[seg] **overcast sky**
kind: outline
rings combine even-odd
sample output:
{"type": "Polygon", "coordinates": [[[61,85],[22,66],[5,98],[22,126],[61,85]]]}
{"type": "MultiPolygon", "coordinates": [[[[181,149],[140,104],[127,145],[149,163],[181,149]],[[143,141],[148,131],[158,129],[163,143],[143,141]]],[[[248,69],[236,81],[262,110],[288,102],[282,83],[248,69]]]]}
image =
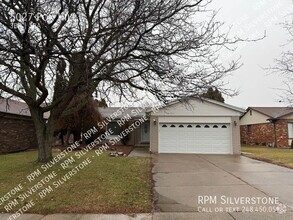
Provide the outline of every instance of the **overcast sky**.
{"type": "MultiPolygon", "coordinates": [[[[225,88],[237,89],[240,95],[233,97],[224,97],[226,103],[239,107],[244,108],[251,106],[260,107],[273,106],[288,106],[288,103],[280,102],[281,96],[285,93],[280,90],[283,86],[282,82],[285,80],[281,76],[268,70],[270,66],[276,65],[275,59],[279,59],[282,52],[291,48],[293,52],[293,45],[288,45],[289,35],[283,27],[282,23],[289,19],[288,14],[293,12],[293,0],[213,0],[207,9],[218,10],[216,19],[225,23],[223,31],[230,29],[230,37],[237,36],[243,39],[259,39],[266,35],[264,39],[254,42],[244,42],[237,44],[237,49],[233,52],[223,53],[223,63],[227,63],[232,60],[241,57],[240,61],[243,65],[240,69],[234,72],[224,80],[228,83],[225,88]]],[[[113,106],[121,105],[120,101],[113,100],[113,106]]]]}
{"type": "Polygon", "coordinates": [[[226,102],[233,105],[244,108],[251,106],[285,106],[287,103],[279,103],[281,92],[277,89],[282,87],[282,78],[277,74],[270,74],[264,69],[274,65],[274,59],[279,58],[282,51],[288,49],[288,45],[284,46],[290,38],[280,23],[284,22],[288,17],[288,13],[293,11],[293,5],[292,0],[221,0],[219,1],[214,1],[210,7],[220,10],[218,14],[218,20],[225,22],[227,27],[232,26],[231,32],[231,36],[236,35],[246,38],[256,39],[263,36],[266,31],[266,38],[260,41],[251,43],[241,43],[236,51],[225,56],[227,60],[232,59],[236,59],[241,55],[242,68],[233,73],[233,75],[227,78],[229,82],[228,88],[238,88],[241,94],[232,98],[226,97],[226,102]]]}

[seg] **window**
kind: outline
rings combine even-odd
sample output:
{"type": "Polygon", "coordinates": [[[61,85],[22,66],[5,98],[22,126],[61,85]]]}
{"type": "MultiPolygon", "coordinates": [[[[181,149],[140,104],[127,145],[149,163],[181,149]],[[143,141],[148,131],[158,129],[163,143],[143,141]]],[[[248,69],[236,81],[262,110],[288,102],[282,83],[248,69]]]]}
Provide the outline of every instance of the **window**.
{"type": "Polygon", "coordinates": [[[227,126],[225,125],[223,125],[222,128],[227,128],[227,126]]]}
{"type": "Polygon", "coordinates": [[[205,125],[204,128],[209,128],[209,125],[205,125]]]}
{"type": "Polygon", "coordinates": [[[289,139],[293,139],[293,123],[288,123],[288,137],[289,139]]]}
{"type": "Polygon", "coordinates": [[[249,111],[251,117],[252,114],[252,110],[249,111]]]}
{"type": "Polygon", "coordinates": [[[188,125],[187,128],[192,128],[192,125],[188,125]]]}
{"type": "Polygon", "coordinates": [[[168,126],[164,124],[163,126],[162,124],[162,127],[166,127],[168,126]]]}
{"type": "Polygon", "coordinates": [[[201,128],[201,126],[200,125],[196,125],[196,128],[201,128]]]}
{"type": "Polygon", "coordinates": [[[177,127],[176,126],[172,124],[170,127],[173,128],[177,127]]]}
{"type": "Polygon", "coordinates": [[[248,133],[252,132],[252,125],[247,125],[247,132],[250,132],[248,133]]]}
{"type": "Polygon", "coordinates": [[[111,123],[110,121],[107,127],[107,129],[111,129],[112,132],[113,130],[113,135],[118,135],[122,132],[122,128],[120,127],[116,121],[112,121],[111,123]]]}
{"type": "Polygon", "coordinates": [[[184,125],[179,125],[179,128],[184,128],[184,125]]]}
{"type": "Polygon", "coordinates": [[[214,125],[213,128],[218,128],[218,126],[216,125],[214,125]]]}

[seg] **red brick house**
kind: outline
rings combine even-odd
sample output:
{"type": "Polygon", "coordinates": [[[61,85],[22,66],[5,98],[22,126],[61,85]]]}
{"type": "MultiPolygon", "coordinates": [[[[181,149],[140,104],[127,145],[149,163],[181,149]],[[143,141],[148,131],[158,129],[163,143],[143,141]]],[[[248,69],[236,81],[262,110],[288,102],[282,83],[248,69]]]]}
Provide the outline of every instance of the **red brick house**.
{"type": "Polygon", "coordinates": [[[240,120],[241,144],[258,145],[280,147],[285,147],[292,146],[293,138],[293,108],[283,107],[249,107],[241,118],[240,120]]]}
{"type": "Polygon", "coordinates": [[[15,101],[17,100],[5,99],[0,97],[0,153],[7,153],[20,151],[25,150],[32,148],[37,148],[37,142],[35,128],[27,105],[23,102],[15,101]]]}

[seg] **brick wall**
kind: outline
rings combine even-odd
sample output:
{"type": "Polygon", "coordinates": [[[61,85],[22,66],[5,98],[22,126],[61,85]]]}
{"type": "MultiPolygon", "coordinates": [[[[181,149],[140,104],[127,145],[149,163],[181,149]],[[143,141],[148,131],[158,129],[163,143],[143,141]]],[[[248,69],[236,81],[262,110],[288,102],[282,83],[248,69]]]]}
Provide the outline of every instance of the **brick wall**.
{"type": "Polygon", "coordinates": [[[0,113],[0,153],[4,153],[15,152],[33,148],[37,148],[37,142],[35,129],[32,121],[30,118],[23,116],[13,115],[2,113],[0,113]]]}
{"type": "Polygon", "coordinates": [[[288,142],[288,120],[279,120],[276,124],[276,134],[278,147],[288,147],[289,143],[288,142]]]}
{"type": "MultiPolygon", "coordinates": [[[[272,123],[265,123],[261,124],[253,124],[251,130],[251,132],[248,131],[248,126],[246,125],[241,125],[240,127],[241,139],[241,143],[243,144],[256,145],[266,145],[273,144],[275,143],[274,124],[272,123]]],[[[276,122],[276,128],[277,146],[280,147],[288,147],[288,124],[289,120],[280,120],[276,122]]]]}

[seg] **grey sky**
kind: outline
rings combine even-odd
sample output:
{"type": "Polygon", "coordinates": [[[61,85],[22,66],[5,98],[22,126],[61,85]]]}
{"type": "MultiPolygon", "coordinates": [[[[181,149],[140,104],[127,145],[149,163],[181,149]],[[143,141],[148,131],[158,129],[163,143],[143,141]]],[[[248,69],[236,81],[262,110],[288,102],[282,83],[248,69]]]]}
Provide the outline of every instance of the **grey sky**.
{"type": "Polygon", "coordinates": [[[267,36],[264,40],[250,43],[245,42],[238,45],[238,49],[234,52],[228,54],[224,54],[226,60],[235,59],[241,56],[242,68],[233,73],[232,76],[226,77],[229,82],[228,88],[236,88],[240,90],[240,95],[232,98],[226,97],[226,102],[233,105],[244,108],[251,106],[283,106],[287,104],[279,103],[281,92],[276,88],[282,88],[282,78],[277,74],[269,74],[263,67],[274,66],[274,59],[280,57],[281,52],[288,49],[288,45],[282,47],[290,37],[283,28],[280,23],[288,19],[288,13],[293,11],[293,5],[292,0],[222,0],[220,1],[214,1],[210,7],[220,10],[217,17],[219,21],[224,21],[226,27],[232,26],[231,32],[231,36],[237,35],[243,38],[248,38],[256,39],[264,35],[265,31],[267,36]]]}
{"type": "MultiPolygon", "coordinates": [[[[283,87],[282,82],[284,80],[280,75],[270,73],[266,68],[275,65],[275,59],[280,57],[282,51],[287,50],[291,47],[293,52],[293,47],[289,45],[285,45],[290,38],[288,34],[281,23],[288,19],[288,14],[293,12],[293,0],[214,0],[208,7],[208,9],[219,10],[215,20],[225,22],[223,31],[227,31],[230,27],[230,37],[238,36],[244,39],[257,39],[261,38],[266,34],[265,39],[255,42],[244,42],[237,44],[237,49],[233,52],[222,53],[223,56],[222,61],[225,63],[232,60],[241,57],[240,61],[243,65],[240,69],[234,72],[229,76],[224,79],[227,83],[226,88],[239,89],[240,95],[233,97],[225,97],[225,102],[232,105],[243,108],[250,106],[286,106],[288,103],[279,103],[280,98],[283,92],[279,90],[283,87]]],[[[119,100],[113,100],[113,106],[122,105],[119,100]]]]}

